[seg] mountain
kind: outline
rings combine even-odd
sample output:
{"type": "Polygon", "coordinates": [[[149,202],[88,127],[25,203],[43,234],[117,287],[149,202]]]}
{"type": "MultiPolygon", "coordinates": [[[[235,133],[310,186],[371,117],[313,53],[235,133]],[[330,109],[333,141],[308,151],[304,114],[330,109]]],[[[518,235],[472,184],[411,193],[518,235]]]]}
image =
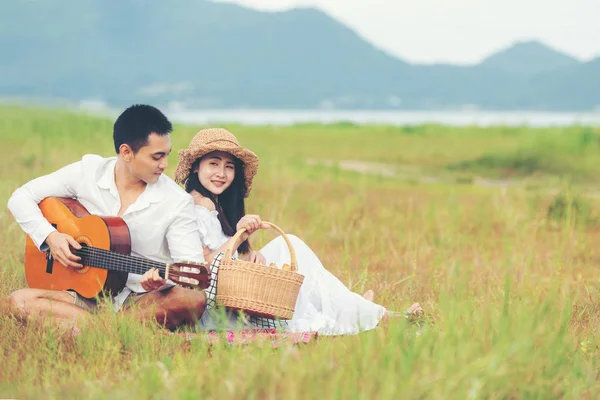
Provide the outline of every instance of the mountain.
{"type": "Polygon", "coordinates": [[[536,97],[541,108],[546,109],[559,109],[578,110],[599,109],[600,105],[600,57],[590,61],[558,70],[537,75],[532,79],[528,87],[536,97]]]}
{"type": "Polygon", "coordinates": [[[66,3],[62,0],[3,0],[0,6],[0,97],[78,100],[97,99],[118,107],[135,102],[148,102],[159,105],[175,102],[191,108],[254,108],[455,109],[472,104],[487,109],[514,109],[587,110],[600,104],[600,93],[588,79],[595,79],[600,68],[596,62],[582,63],[538,43],[522,43],[492,56],[475,66],[427,65],[410,64],[375,47],[346,26],[317,9],[302,8],[281,12],[262,12],[231,4],[197,0],[180,0],[176,3],[153,0],[80,0],[66,3]]]}
{"type": "Polygon", "coordinates": [[[3,54],[0,89],[3,93],[76,98],[82,96],[129,102],[139,98],[164,99],[176,96],[184,101],[212,107],[243,106],[273,107],[282,104],[291,107],[318,106],[316,100],[339,97],[349,100],[357,96],[382,96],[387,82],[396,79],[398,73],[409,66],[373,47],[345,26],[314,9],[298,9],[280,13],[264,13],[230,4],[217,4],[205,1],[181,0],[176,7],[165,8],[162,1],[108,0],[101,2],[82,0],[67,8],[61,0],[51,0],[40,2],[5,0],[0,7],[1,50],[3,54]]]}
{"type": "Polygon", "coordinates": [[[566,54],[557,51],[537,41],[529,41],[525,42],[520,42],[490,56],[483,61],[479,66],[500,70],[512,74],[529,77],[534,76],[540,73],[571,67],[578,65],[580,61],[566,54]]]}

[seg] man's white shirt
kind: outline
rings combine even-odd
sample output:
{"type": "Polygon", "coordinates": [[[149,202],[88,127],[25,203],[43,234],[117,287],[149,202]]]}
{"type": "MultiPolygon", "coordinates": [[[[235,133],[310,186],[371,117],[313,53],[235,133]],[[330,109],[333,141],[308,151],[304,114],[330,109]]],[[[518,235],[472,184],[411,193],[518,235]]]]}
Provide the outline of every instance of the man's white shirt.
{"type": "MultiPolygon", "coordinates": [[[[147,185],[145,190],[132,205],[130,205],[121,217],[129,227],[131,242],[131,255],[166,263],[182,261],[203,262],[204,258],[198,225],[195,215],[193,198],[171,179],[163,174],[156,183],[147,185]]],[[[38,205],[45,197],[67,197],[77,199],[91,214],[101,216],[116,216],[121,208],[121,204],[114,177],[117,157],[105,158],[96,155],[86,155],[79,161],[66,166],[53,173],[35,179],[17,189],[8,201],[8,207],[23,230],[41,250],[45,250],[45,238],[56,229],[43,216],[38,205]]],[[[140,283],[141,275],[129,274],[126,287],[116,299],[120,306],[130,292],[145,292],[140,283]]]]}

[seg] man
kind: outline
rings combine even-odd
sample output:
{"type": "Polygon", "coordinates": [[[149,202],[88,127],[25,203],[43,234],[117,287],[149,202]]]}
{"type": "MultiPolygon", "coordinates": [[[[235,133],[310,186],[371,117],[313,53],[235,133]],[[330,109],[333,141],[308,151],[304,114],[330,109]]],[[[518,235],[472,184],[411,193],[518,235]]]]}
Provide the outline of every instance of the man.
{"type": "MultiPolygon", "coordinates": [[[[167,158],[171,150],[170,134],[172,126],[168,119],[156,108],[146,105],[134,105],[125,110],[114,123],[113,137],[117,157],[103,158],[97,155],[86,155],[79,161],[64,167],[53,173],[34,179],[16,190],[8,201],[8,207],[23,230],[42,251],[49,250],[56,261],[70,268],[81,268],[80,258],[71,252],[70,247],[81,248],[72,236],[58,232],[43,216],[37,204],[47,197],[75,197],[91,214],[103,216],[119,216],[126,222],[130,231],[132,255],[167,263],[185,260],[200,263],[204,260],[198,227],[195,219],[193,198],[162,172],[168,167],[167,158]]],[[[161,278],[156,270],[151,270],[143,275],[129,274],[125,288],[113,299],[114,309],[137,313],[141,319],[154,318],[169,329],[185,324],[194,324],[201,316],[205,307],[206,299],[204,291],[197,291],[176,286],[161,278]]],[[[72,291],[59,291],[28,288],[15,291],[9,297],[9,307],[17,317],[42,316],[54,320],[63,327],[71,327],[79,319],[84,319],[99,308],[96,300],[89,300],[72,291]]]]}

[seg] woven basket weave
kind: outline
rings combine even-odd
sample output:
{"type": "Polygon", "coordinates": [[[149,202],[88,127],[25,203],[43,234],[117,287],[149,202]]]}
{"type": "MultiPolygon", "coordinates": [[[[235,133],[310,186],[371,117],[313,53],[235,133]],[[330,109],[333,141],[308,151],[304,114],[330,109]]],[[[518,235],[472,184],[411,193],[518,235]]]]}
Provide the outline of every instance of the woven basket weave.
{"type": "Polygon", "coordinates": [[[227,248],[219,267],[218,289],[216,299],[219,304],[232,309],[243,311],[247,314],[256,316],[281,319],[292,319],[298,294],[305,276],[297,273],[298,268],[296,254],[287,236],[279,227],[272,223],[265,222],[280,233],[289,248],[291,261],[290,265],[291,271],[284,270],[246,261],[232,259],[233,251],[233,245],[246,229],[241,229],[234,235],[231,246],[227,248]]]}

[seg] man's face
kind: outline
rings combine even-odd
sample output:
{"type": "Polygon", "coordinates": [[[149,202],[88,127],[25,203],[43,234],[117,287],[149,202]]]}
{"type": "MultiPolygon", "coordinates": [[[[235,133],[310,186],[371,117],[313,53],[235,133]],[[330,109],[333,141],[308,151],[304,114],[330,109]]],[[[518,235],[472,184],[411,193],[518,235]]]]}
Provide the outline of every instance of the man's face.
{"type": "Polygon", "coordinates": [[[160,135],[152,132],[148,137],[148,144],[140,148],[138,152],[132,157],[128,164],[131,175],[149,184],[156,183],[164,171],[168,166],[168,162],[167,158],[171,151],[171,145],[170,134],[160,135]]]}

